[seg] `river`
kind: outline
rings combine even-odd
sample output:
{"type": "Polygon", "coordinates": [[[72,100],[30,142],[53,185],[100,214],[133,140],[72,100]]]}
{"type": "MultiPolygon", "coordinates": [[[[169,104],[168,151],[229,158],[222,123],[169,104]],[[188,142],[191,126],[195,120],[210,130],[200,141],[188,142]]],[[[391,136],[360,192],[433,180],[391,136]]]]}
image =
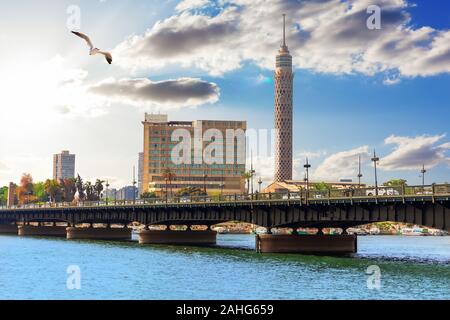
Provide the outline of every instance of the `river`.
{"type": "Polygon", "coordinates": [[[259,254],[253,251],[254,235],[218,235],[218,247],[210,248],[142,245],[134,242],[69,241],[64,239],[42,238],[23,238],[15,236],[0,236],[0,299],[235,299],[450,299],[450,237],[363,236],[358,238],[358,254],[342,257],[314,256],[289,254],[259,254]],[[68,277],[73,280],[72,275],[67,273],[68,269],[73,271],[74,266],[79,277],[80,289],[70,290],[67,285],[68,277]],[[376,273],[366,274],[368,268],[376,273]]]}

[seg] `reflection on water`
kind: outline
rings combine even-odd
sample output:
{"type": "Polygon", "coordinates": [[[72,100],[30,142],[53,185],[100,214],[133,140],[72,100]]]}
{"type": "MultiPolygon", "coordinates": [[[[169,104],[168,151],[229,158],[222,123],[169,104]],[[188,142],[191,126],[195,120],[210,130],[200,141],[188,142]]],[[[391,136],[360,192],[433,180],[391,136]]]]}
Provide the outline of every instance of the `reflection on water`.
{"type": "Polygon", "coordinates": [[[418,237],[374,236],[358,237],[358,254],[347,257],[312,256],[291,254],[259,254],[254,251],[254,237],[250,235],[219,235],[217,247],[211,248],[140,245],[135,242],[68,241],[63,239],[35,238],[21,238],[13,236],[0,236],[0,298],[5,299],[415,299],[450,299],[450,237],[418,237]],[[69,265],[78,265],[81,270],[81,290],[67,290],[66,285],[67,277],[66,270],[69,265]],[[381,290],[368,290],[366,268],[371,265],[378,265],[381,270],[381,290]]]}

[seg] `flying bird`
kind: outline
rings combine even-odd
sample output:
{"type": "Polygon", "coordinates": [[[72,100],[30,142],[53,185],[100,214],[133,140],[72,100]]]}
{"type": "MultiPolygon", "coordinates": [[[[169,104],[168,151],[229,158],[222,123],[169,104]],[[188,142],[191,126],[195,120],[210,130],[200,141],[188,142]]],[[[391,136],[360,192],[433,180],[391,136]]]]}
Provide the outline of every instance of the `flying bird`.
{"type": "Polygon", "coordinates": [[[72,33],[81,38],[85,40],[90,48],[90,50],[89,54],[92,56],[97,54],[101,54],[105,56],[106,59],[109,64],[112,64],[113,59],[111,53],[103,51],[97,48],[95,48],[90,38],[86,35],[80,32],[72,31],[72,33]]]}

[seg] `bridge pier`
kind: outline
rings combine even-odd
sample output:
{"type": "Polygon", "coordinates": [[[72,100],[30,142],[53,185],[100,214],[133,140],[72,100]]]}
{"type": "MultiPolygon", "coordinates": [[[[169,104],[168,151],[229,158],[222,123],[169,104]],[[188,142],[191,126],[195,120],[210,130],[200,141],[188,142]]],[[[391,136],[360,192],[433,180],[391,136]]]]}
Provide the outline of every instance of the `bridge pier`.
{"type": "Polygon", "coordinates": [[[46,226],[38,225],[40,226],[24,225],[20,225],[22,226],[18,226],[18,235],[21,236],[39,236],[62,237],[66,237],[66,227],[52,226],[46,226]]]}
{"type": "Polygon", "coordinates": [[[18,233],[18,226],[15,224],[0,224],[0,234],[12,234],[17,235],[18,233]]]}
{"type": "Polygon", "coordinates": [[[84,228],[68,227],[67,230],[67,239],[72,240],[117,240],[115,241],[124,240],[131,240],[132,236],[131,233],[131,229],[127,228],[113,228],[109,227],[103,228],[96,228],[92,227],[88,228],[84,228]]]}
{"type": "Polygon", "coordinates": [[[162,244],[185,245],[204,245],[202,246],[214,245],[216,244],[217,232],[211,230],[195,231],[190,230],[182,231],[174,231],[167,229],[169,230],[141,230],[139,234],[139,244],[162,244]]]}
{"type": "Polygon", "coordinates": [[[357,253],[357,235],[281,235],[261,234],[256,236],[256,251],[262,253],[293,253],[316,254],[340,254],[357,253]]]}

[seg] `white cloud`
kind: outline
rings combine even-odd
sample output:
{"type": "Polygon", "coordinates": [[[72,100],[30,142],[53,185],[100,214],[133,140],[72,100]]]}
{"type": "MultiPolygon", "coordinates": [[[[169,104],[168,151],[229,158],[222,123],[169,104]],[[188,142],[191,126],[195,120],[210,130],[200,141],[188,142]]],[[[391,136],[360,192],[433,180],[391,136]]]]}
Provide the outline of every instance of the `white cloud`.
{"type": "Polygon", "coordinates": [[[385,139],[385,144],[391,144],[395,145],[394,150],[389,154],[381,159],[380,164],[380,168],[387,170],[418,170],[424,163],[427,168],[434,167],[443,163],[450,163],[450,158],[446,156],[446,151],[450,150],[450,143],[446,143],[439,145],[436,144],[446,136],[442,135],[429,136],[425,135],[414,137],[404,137],[392,135],[385,139]]]}
{"type": "Polygon", "coordinates": [[[184,11],[199,8],[203,7],[207,5],[208,5],[209,0],[183,0],[176,6],[176,10],[179,11],[184,11]]]}
{"type": "MultiPolygon", "coordinates": [[[[118,64],[126,68],[141,69],[157,69],[172,65],[198,68],[206,71],[213,75],[220,75],[241,68],[245,61],[250,61],[263,68],[272,69],[274,64],[274,56],[281,40],[281,12],[288,12],[288,42],[296,67],[325,73],[346,74],[355,72],[370,75],[380,72],[398,71],[399,75],[408,77],[427,76],[450,72],[450,30],[437,30],[430,27],[413,28],[410,17],[406,10],[409,3],[405,0],[298,0],[226,0],[219,2],[223,6],[215,16],[207,15],[206,10],[190,10],[181,12],[155,24],[144,35],[131,37],[114,49],[118,64]],[[368,30],[365,22],[369,16],[366,12],[367,6],[377,4],[382,7],[382,30],[368,30]]],[[[187,0],[180,3],[178,8],[200,9],[205,6],[205,0],[187,0]]],[[[217,1],[210,1],[210,6],[217,9],[217,1]]],[[[388,80],[386,84],[392,84],[392,80],[388,80]]]]}
{"type": "Polygon", "coordinates": [[[358,166],[359,156],[361,156],[361,161],[363,162],[370,158],[369,150],[369,146],[362,146],[351,150],[339,152],[331,155],[326,158],[316,169],[311,176],[311,180],[326,180],[324,181],[338,180],[344,178],[349,178],[356,177],[358,173],[358,166]]]}
{"type": "Polygon", "coordinates": [[[148,79],[143,78],[139,79],[122,79],[118,80],[111,78],[90,87],[89,92],[97,95],[110,102],[118,102],[138,106],[154,106],[169,109],[184,107],[193,107],[209,103],[214,103],[218,101],[220,94],[220,90],[216,84],[193,78],[183,78],[154,82],[148,79]]]}

